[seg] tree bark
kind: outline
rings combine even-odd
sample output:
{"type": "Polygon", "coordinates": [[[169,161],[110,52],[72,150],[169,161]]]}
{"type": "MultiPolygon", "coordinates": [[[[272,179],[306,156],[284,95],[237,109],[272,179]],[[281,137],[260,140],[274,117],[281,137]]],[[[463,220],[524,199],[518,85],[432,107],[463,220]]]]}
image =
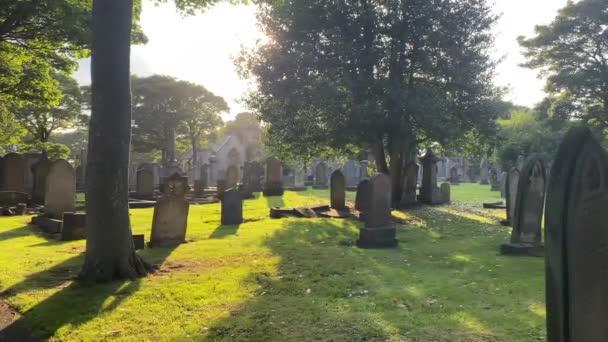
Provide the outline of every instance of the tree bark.
{"type": "Polygon", "coordinates": [[[384,145],[382,141],[382,139],[378,139],[378,141],[372,144],[372,153],[374,157],[378,173],[382,173],[389,174],[389,171],[384,150],[384,145]]]}
{"type": "Polygon", "coordinates": [[[82,280],[99,282],[125,278],[133,279],[147,274],[152,268],[135,253],[129,219],[128,194],[128,172],[131,129],[130,58],[130,39],[132,20],[133,0],[95,0],[93,6],[93,37],[91,71],[92,85],[92,112],[90,122],[86,180],[87,237],[85,263],[79,276],[82,280]]]}

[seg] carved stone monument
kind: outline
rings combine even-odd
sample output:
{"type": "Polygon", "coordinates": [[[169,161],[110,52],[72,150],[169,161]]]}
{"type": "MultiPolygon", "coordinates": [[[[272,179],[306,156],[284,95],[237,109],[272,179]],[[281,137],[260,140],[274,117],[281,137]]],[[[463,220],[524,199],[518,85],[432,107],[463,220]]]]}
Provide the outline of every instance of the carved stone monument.
{"type": "Polygon", "coordinates": [[[338,210],[342,210],[346,209],[345,200],[345,177],[340,170],[336,170],[331,174],[330,187],[330,198],[331,208],[338,210]]]}
{"type": "Polygon", "coordinates": [[[373,176],[370,181],[370,193],[369,208],[365,215],[365,227],[360,230],[360,235],[356,245],[361,248],[378,248],[395,247],[398,243],[396,239],[396,230],[392,222],[391,211],[391,183],[388,175],[379,173],[373,176]]]}
{"type": "Polygon", "coordinates": [[[61,219],[64,212],[73,212],[75,209],[76,183],[76,176],[74,168],[65,160],[60,159],[51,163],[46,181],[46,186],[44,206],[44,211],[48,217],[55,219],[61,219]]]}
{"type": "Polygon", "coordinates": [[[283,189],[282,176],[282,165],[280,161],[272,157],[267,160],[266,175],[266,180],[263,192],[264,196],[282,196],[284,191],[283,189]]]}
{"type": "Polygon", "coordinates": [[[173,245],[185,242],[189,209],[189,203],[185,198],[188,187],[187,177],[183,177],[178,174],[174,174],[166,180],[163,194],[158,200],[154,209],[151,237],[150,245],[154,246],[173,245]]]}

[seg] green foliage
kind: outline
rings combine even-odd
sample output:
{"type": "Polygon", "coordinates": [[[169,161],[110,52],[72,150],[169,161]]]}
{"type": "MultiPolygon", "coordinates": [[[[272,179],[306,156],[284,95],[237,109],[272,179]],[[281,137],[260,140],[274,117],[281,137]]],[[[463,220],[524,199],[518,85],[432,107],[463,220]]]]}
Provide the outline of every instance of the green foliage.
{"type": "Polygon", "coordinates": [[[5,108],[0,105],[0,153],[6,153],[10,146],[13,146],[19,143],[21,139],[28,131],[15,119],[14,115],[5,108]]]}
{"type": "Polygon", "coordinates": [[[552,111],[558,120],[569,118],[576,118],[603,129],[608,128],[608,1],[584,0],[576,2],[569,1],[551,24],[536,27],[536,36],[529,38],[519,37],[520,44],[526,49],[527,67],[539,69],[542,75],[547,76],[546,90],[550,95],[548,102],[552,103],[552,111]]]}
{"type": "Polygon", "coordinates": [[[82,150],[87,150],[88,136],[88,130],[82,129],[56,134],[51,137],[50,142],[64,145],[68,147],[70,151],[69,160],[79,160],[82,150]]]}
{"type": "Polygon", "coordinates": [[[342,150],[351,145],[365,147],[373,143],[383,142],[394,149],[401,149],[403,144],[415,145],[419,141],[445,141],[459,137],[473,128],[483,132],[491,131],[498,112],[497,105],[500,92],[492,83],[494,64],[489,54],[493,40],[491,29],[496,19],[484,0],[451,2],[405,1],[400,0],[357,2],[331,1],[259,1],[259,19],[261,27],[268,39],[253,51],[245,52],[238,61],[244,76],[254,76],[258,89],[248,97],[248,104],[268,127],[268,140],[273,151],[314,156],[333,150],[342,150]]]}
{"type": "Polygon", "coordinates": [[[47,142],[53,133],[58,130],[71,128],[83,122],[83,118],[82,109],[85,103],[85,99],[76,80],[69,75],[59,72],[51,72],[53,78],[58,85],[56,88],[60,93],[59,103],[47,104],[38,106],[32,105],[24,105],[17,107],[14,111],[17,118],[28,131],[31,137],[36,140],[42,142],[47,142]]]}
{"type": "Polygon", "coordinates": [[[185,141],[178,141],[178,145],[193,144],[200,145],[213,136],[222,123],[219,114],[229,109],[223,98],[215,95],[202,86],[179,80],[168,76],[156,75],[144,78],[134,76],[132,80],[133,104],[133,119],[136,125],[133,131],[133,147],[137,152],[165,151],[169,129],[176,129],[179,134],[178,138],[185,141]]]}
{"type": "Polygon", "coordinates": [[[47,155],[50,160],[64,159],[69,160],[76,160],[70,158],[71,154],[71,151],[69,147],[61,143],[47,142],[34,141],[30,143],[26,143],[19,145],[19,151],[23,153],[28,152],[35,152],[46,151],[47,155]]]}
{"type": "MultiPolygon", "coordinates": [[[[274,206],[288,207],[309,206],[328,201],[328,191],[310,190],[300,193],[287,191],[284,197],[259,197],[244,202],[244,223],[238,226],[221,226],[220,221],[220,204],[190,206],[186,244],[168,248],[146,248],[138,253],[161,268],[155,275],[137,280],[85,286],[71,281],[83,263],[85,241],[62,242],[47,238],[27,223],[31,217],[0,217],[0,289],[4,300],[21,313],[22,321],[37,334],[52,341],[147,340],[171,341],[463,341],[524,342],[542,340],[545,334],[544,291],[544,266],[542,258],[517,258],[501,256],[496,252],[500,243],[509,239],[510,229],[500,226],[495,220],[504,217],[504,211],[479,210],[480,201],[499,201],[499,195],[486,186],[464,184],[452,188],[453,206],[423,207],[405,213],[394,211],[401,246],[387,250],[362,250],[352,246],[363,223],[354,220],[316,219],[269,219],[267,210],[274,206]],[[524,279],[513,274],[525,274],[524,279]]],[[[130,210],[133,233],[149,236],[154,209],[130,210]]],[[[355,193],[348,192],[348,199],[352,201],[355,193]]]]}

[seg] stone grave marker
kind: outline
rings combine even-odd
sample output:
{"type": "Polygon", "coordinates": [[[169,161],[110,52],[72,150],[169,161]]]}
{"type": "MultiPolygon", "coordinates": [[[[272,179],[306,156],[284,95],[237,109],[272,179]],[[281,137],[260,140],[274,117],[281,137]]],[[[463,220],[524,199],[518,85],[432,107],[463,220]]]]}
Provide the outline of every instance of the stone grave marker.
{"type": "Polygon", "coordinates": [[[512,234],[510,242],[506,242],[501,245],[501,253],[509,255],[520,255],[543,256],[542,233],[541,222],[543,215],[546,185],[544,164],[541,158],[533,157],[526,164],[521,172],[517,192],[515,203],[515,216],[513,219],[513,225],[512,234]]]}
{"type": "Polygon", "coordinates": [[[347,188],[355,188],[358,186],[360,174],[361,172],[360,168],[360,164],[354,160],[350,159],[343,165],[343,172],[345,179],[347,188]]]}
{"type": "Polygon", "coordinates": [[[338,210],[342,210],[346,209],[345,200],[345,177],[343,173],[339,170],[335,170],[331,175],[330,186],[330,198],[331,208],[338,210]]]}
{"type": "Polygon", "coordinates": [[[420,190],[420,194],[418,198],[420,202],[431,205],[442,204],[444,203],[444,197],[437,185],[437,166],[436,164],[439,159],[433,154],[432,150],[429,149],[425,155],[420,160],[422,164],[423,175],[422,176],[422,185],[420,190]]]}
{"type": "Polygon", "coordinates": [[[0,186],[0,190],[5,191],[11,191],[27,193],[26,184],[26,172],[30,172],[27,167],[27,161],[21,154],[15,153],[9,153],[2,158],[1,163],[1,170],[0,174],[1,178],[0,186]]]}
{"type": "Polygon", "coordinates": [[[61,236],[61,241],[69,241],[86,239],[86,213],[75,213],[65,212],[62,217],[61,236]]]}
{"type": "Polygon", "coordinates": [[[451,187],[450,183],[442,183],[440,187],[440,190],[442,194],[443,198],[443,203],[451,203],[451,187]]]}
{"type": "Polygon", "coordinates": [[[225,192],[224,192],[221,204],[221,225],[240,225],[243,221],[243,194],[236,189],[233,188],[225,192]]]}
{"type": "Polygon", "coordinates": [[[266,180],[264,188],[264,196],[283,196],[282,170],[282,165],[280,161],[272,157],[267,160],[266,176],[266,180]]]}
{"type": "Polygon", "coordinates": [[[154,246],[173,245],[185,242],[189,209],[189,203],[186,199],[186,195],[188,187],[187,177],[183,177],[178,174],[174,174],[166,180],[164,192],[158,200],[154,208],[151,238],[150,244],[154,246]]]}
{"type": "Polygon", "coordinates": [[[329,168],[327,164],[324,162],[320,162],[315,166],[314,179],[314,183],[313,188],[320,189],[325,189],[327,188],[327,184],[329,172],[329,168]]]}
{"type": "Polygon", "coordinates": [[[365,213],[369,210],[371,197],[371,193],[370,180],[368,179],[364,179],[359,183],[356,194],[355,203],[355,208],[359,213],[359,217],[362,221],[365,217],[365,213]]]}
{"type": "Polygon", "coordinates": [[[515,216],[515,204],[517,196],[520,174],[519,170],[514,166],[507,175],[506,188],[506,220],[502,221],[501,224],[508,226],[512,224],[515,216]]]}
{"type": "Polygon", "coordinates": [[[419,168],[418,164],[414,162],[409,162],[405,169],[405,178],[403,187],[403,191],[399,205],[399,209],[405,209],[413,206],[417,204],[417,187],[419,168]]]}
{"type": "Polygon", "coordinates": [[[606,293],[608,280],[608,155],[595,139],[588,128],[579,127],[573,129],[567,134],[558,151],[552,170],[547,195],[545,222],[546,236],[546,257],[545,262],[546,288],[547,342],[608,341],[608,297],[606,293]]]}
{"type": "Polygon", "coordinates": [[[396,239],[396,229],[392,223],[391,208],[392,201],[391,196],[391,183],[388,175],[379,173],[373,176],[370,181],[370,192],[369,209],[365,215],[365,227],[360,230],[360,235],[356,245],[361,248],[374,248],[395,247],[398,243],[396,239]]]}
{"type": "Polygon", "coordinates": [[[489,167],[488,162],[486,157],[484,156],[481,161],[480,164],[480,184],[484,185],[489,184],[489,167]]]}
{"type": "Polygon", "coordinates": [[[151,165],[145,163],[140,165],[137,171],[136,176],[136,195],[138,199],[150,199],[154,198],[154,187],[155,189],[154,180],[154,171],[151,165]]]}
{"type": "Polygon", "coordinates": [[[48,174],[50,167],[51,163],[48,159],[46,155],[42,155],[39,161],[33,164],[31,168],[32,175],[33,181],[32,197],[32,202],[35,204],[43,205],[46,191],[46,185],[48,174]]]}
{"type": "Polygon", "coordinates": [[[454,185],[456,185],[460,183],[460,177],[458,173],[458,168],[459,167],[455,166],[450,169],[450,180],[448,181],[454,185]]]}
{"type": "Polygon", "coordinates": [[[46,181],[46,187],[44,205],[44,212],[51,218],[60,220],[65,212],[73,212],[75,209],[76,185],[76,176],[74,168],[66,160],[60,159],[51,163],[46,181]]]}

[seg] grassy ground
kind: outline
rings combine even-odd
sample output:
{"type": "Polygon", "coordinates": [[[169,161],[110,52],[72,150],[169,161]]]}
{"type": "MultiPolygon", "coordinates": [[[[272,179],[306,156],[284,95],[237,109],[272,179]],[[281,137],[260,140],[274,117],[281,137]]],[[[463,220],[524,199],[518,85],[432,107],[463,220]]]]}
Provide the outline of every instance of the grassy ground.
{"type": "MultiPolygon", "coordinates": [[[[6,301],[23,314],[21,321],[28,325],[35,334],[60,341],[103,340],[143,341],[147,340],[292,341],[523,341],[544,340],[543,259],[498,256],[499,243],[508,239],[509,231],[495,222],[505,215],[501,212],[478,209],[482,201],[497,201],[499,196],[486,186],[466,184],[452,187],[453,206],[423,207],[403,213],[397,211],[399,248],[387,250],[362,250],[352,246],[361,223],[352,220],[302,219],[271,220],[267,218],[269,206],[295,206],[326,203],[327,191],[287,192],[283,198],[259,198],[246,201],[244,215],[247,222],[239,226],[220,226],[220,205],[191,206],[187,243],[175,248],[146,249],[140,253],[148,260],[160,265],[160,272],[144,279],[85,287],[72,281],[82,262],[83,241],[64,243],[46,239],[34,228],[27,225],[28,217],[0,218],[0,288],[6,301]]],[[[134,232],[149,235],[153,209],[131,210],[134,232]]]]}

